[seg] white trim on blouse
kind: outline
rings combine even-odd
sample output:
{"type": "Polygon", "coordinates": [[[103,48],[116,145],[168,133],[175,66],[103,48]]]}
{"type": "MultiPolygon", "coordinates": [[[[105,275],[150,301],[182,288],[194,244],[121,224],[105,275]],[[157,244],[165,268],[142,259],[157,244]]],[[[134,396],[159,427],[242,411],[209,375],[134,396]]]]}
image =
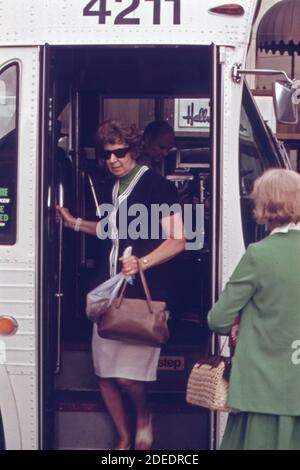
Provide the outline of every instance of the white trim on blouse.
{"type": "Polygon", "coordinates": [[[272,229],[271,235],[275,234],[276,233],[288,233],[289,230],[300,230],[300,222],[299,222],[296,224],[291,222],[291,223],[285,225],[280,227],[276,227],[273,231],[272,229]]]}

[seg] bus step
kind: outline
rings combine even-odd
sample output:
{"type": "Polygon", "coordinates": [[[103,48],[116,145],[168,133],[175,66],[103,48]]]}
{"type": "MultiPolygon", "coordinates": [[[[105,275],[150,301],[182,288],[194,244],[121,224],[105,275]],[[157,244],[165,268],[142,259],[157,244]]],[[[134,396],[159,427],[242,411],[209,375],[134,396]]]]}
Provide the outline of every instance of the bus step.
{"type": "MultiPolygon", "coordinates": [[[[55,405],[55,416],[56,438],[55,449],[111,449],[115,445],[116,439],[115,430],[102,402],[99,395],[88,392],[64,392],[57,395],[55,405]]],[[[202,450],[208,448],[208,441],[210,416],[208,412],[196,407],[192,407],[186,404],[182,396],[164,396],[157,394],[148,394],[153,414],[155,436],[154,449],[171,450],[202,450]]],[[[132,405],[128,402],[126,407],[132,432],[134,431],[134,414],[132,410],[132,405]]]]}
{"type": "MultiPolygon", "coordinates": [[[[55,410],[58,411],[70,412],[74,411],[83,412],[105,412],[106,409],[104,404],[98,391],[82,390],[57,390],[55,393],[55,410]]],[[[185,400],[185,394],[181,393],[168,393],[164,392],[150,391],[147,395],[153,411],[159,413],[168,413],[201,414],[205,413],[205,410],[187,404],[185,400]]],[[[131,408],[131,402],[124,396],[125,403],[129,410],[131,408]]]]}

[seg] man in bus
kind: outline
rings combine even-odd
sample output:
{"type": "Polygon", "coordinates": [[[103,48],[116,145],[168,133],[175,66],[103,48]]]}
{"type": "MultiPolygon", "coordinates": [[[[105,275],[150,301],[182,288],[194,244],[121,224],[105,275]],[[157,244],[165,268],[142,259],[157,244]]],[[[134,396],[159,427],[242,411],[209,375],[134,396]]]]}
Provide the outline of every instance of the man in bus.
{"type": "Polygon", "coordinates": [[[161,165],[162,161],[169,153],[172,147],[174,146],[175,138],[174,132],[171,126],[166,121],[161,120],[157,121],[154,121],[148,124],[144,131],[142,141],[143,142],[142,153],[138,160],[138,165],[145,165],[152,169],[158,173],[161,173],[161,165]]]}

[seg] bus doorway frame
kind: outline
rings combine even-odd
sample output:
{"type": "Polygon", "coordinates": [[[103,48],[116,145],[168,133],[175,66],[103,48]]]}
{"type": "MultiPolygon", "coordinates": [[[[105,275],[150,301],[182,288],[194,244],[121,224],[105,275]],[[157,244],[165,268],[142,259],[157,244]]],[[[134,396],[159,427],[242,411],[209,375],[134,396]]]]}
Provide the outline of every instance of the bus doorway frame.
{"type": "MultiPolygon", "coordinates": [[[[222,196],[223,189],[222,184],[223,154],[222,150],[223,122],[223,112],[224,92],[223,87],[224,79],[220,48],[214,44],[211,44],[211,65],[212,89],[211,94],[212,100],[211,109],[210,132],[212,161],[211,162],[211,201],[212,209],[211,214],[212,248],[211,289],[211,305],[214,305],[222,288],[221,283],[221,264],[222,249],[221,247],[222,239],[222,196]]],[[[216,450],[220,442],[222,431],[222,427],[220,424],[220,414],[212,411],[210,414],[210,450],[216,450]]],[[[211,353],[214,354],[218,347],[216,335],[213,333],[211,343],[211,353]]]]}
{"type": "MultiPolygon", "coordinates": [[[[222,167],[221,154],[222,135],[220,131],[222,127],[221,100],[223,91],[222,73],[222,67],[219,61],[219,47],[211,43],[210,49],[211,71],[211,126],[210,135],[212,160],[211,165],[211,233],[212,251],[211,258],[212,262],[211,273],[211,304],[215,303],[219,290],[219,261],[221,253],[219,242],[221,233],[221,171],[222,167]]],[[[55,109],[55,93],[54,80],[51,74],[51,46],[47,45],[40,47],[41,61],[41,94],[40,125],[40,172],[42,176],[40,180],[40,192],[43,196],[40,200],[40,233],[44,234],[43,225],[47,217],[45,203],[48,193],[47,181],[49,168],[45,162],[49,162],[55,146],[53,137],[55,109]]],[[[40,343],[40,447],[45,450],[53,447],[54,415],[54,383],[53,379],[54,371],[49,366],[53,364],[53,342],[44,341],[49,327],[49,317],[46,321],[40,320],[42,336],[40,343]],[[44,371],[43,366],[46,362],[49,371],[44,371]]],[[[50,293],[55,297],[55,286],[49,289],[47,278],[43,265],[47,240],[42,234],[39,249],[40,311],[49,311],[48,301],[50,293]]],[[[70,136],[72,143],[72,148],[79,150],[79,134],[78,130],[79,122],[78,100],[80,94],[75,90],[72,96],[71,105],[71,131],[70,136]]],[[[210,448],[215,450],[218,439],[218,420],[215,413],[211,413],[210,426],[208,430],[210,448]]],[[[214,336],[210,350],[214,352],[214,336]]],[[[59,333],[59,328],[56,329],[56,338],[59,333]]]]}

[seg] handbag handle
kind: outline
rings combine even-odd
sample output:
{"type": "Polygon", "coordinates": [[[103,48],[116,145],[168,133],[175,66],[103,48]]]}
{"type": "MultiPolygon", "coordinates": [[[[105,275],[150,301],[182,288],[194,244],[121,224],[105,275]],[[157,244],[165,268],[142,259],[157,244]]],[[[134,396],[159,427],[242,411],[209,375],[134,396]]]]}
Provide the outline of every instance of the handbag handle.
{"type": "MultiPolygon", "coordinates": [[[[138,262],[139,270],[139,272],[144,290],[149,311],[152,315],[153,312],[151,304],[152,301],[149,288],[143,271],[141,268],[140,262],[138,262]]],[[[122,302],[125,295],[125,291],[128,284],[128,282],[126,278],[122,287],[122,288],[120,296],[116,305],[116,308],[120,308],[122,302]]]]}
{"type": "MultiPolygon", "coordinates": [[[[215,357],[216,359],[217,360],[222,358],[222,354],[225,348],[226,344],[226,340],[223,342],[222,347],[220,340],[217,335],[216,347],[217,345],[216,351],[213,355],[210,351],[210,342],[208,342],[206,347],[205,350],[204,355],[201,356],[197,363],[200,364],[204,362],[206,362],[207,359],[211,357],[215,357]]],[[[229,349],[230,355],[227,357],[230,358],[233,356],[231,347],[229,349]]]]}

